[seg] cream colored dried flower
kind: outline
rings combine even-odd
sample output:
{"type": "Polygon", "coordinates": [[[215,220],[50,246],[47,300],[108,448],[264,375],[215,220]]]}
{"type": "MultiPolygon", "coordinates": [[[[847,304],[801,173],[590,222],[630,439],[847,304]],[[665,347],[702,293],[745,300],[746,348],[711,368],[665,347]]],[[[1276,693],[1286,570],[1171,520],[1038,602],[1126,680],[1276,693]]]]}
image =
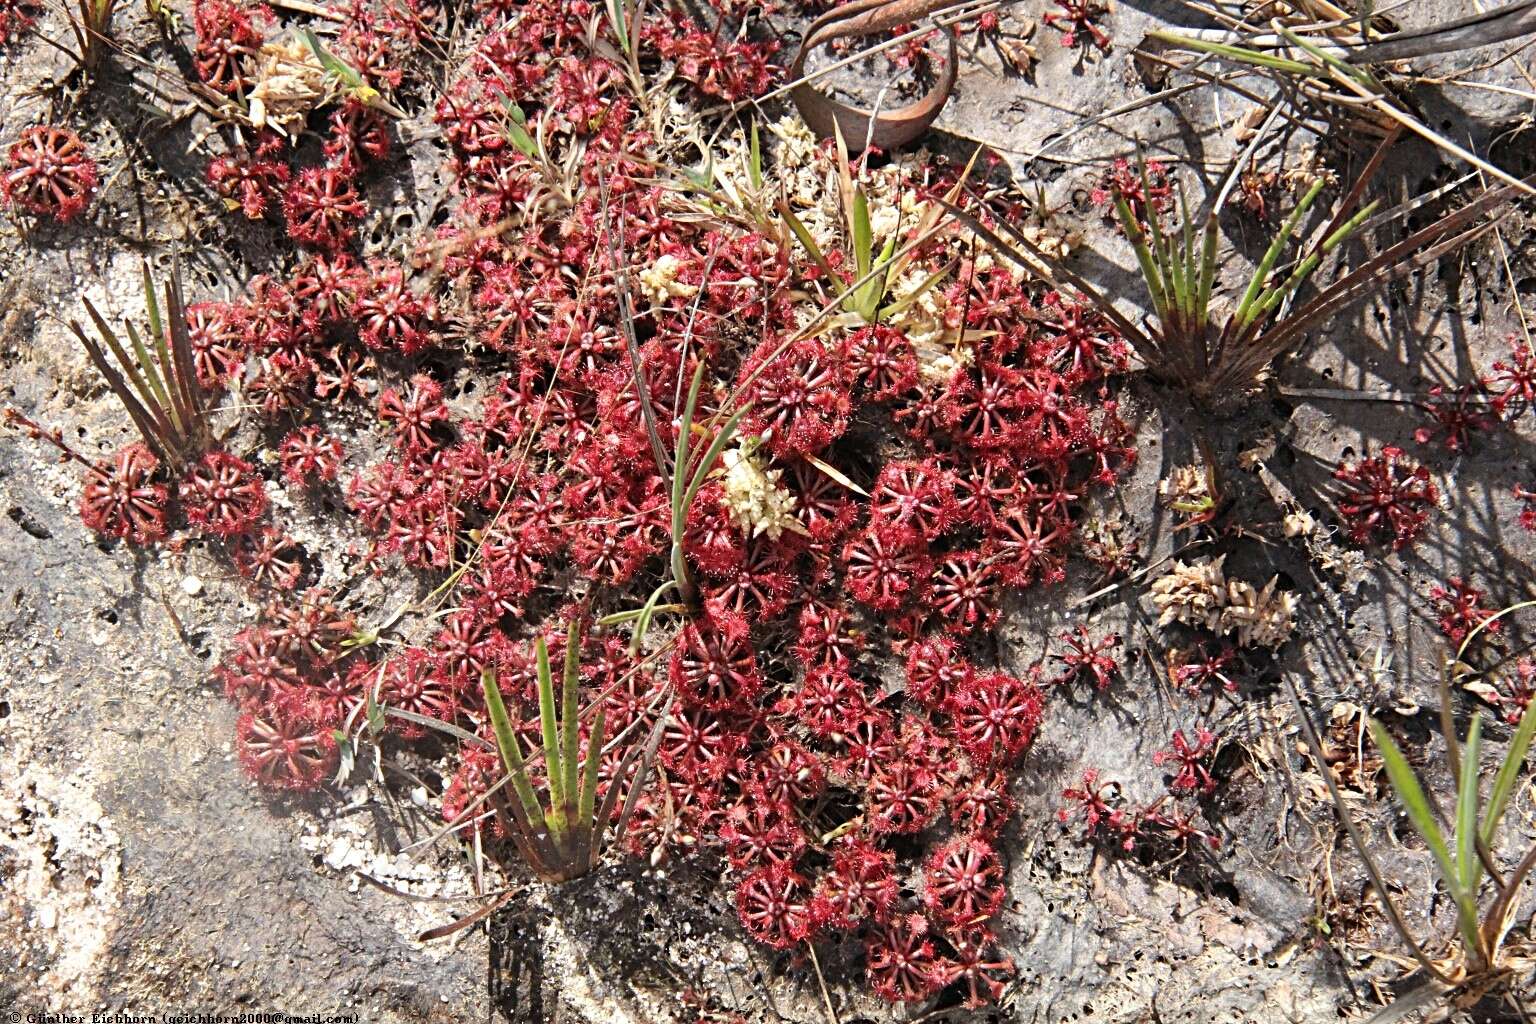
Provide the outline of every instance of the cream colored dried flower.
{"type": "Polygon", "coordinates": [[[1285,537],[1290,538],[1313,535],[1317,529],[1317,523],[1311,515],[1303,510],[1295,509],[1284,516],[1282,523],[1283,532],[1285,537]]]}
{"type": "Polygon", "coordinates": [[[954,332],[944,324],[944,312],[947,305],[942,287],[930,286],[920,294],[916,294],[927,282],[930,270],[915,262],[889,287],[889,302],[899,307],[886,318],[888,325],[903,333],[914,346],[943,347],[954,332]]]}
{"type": "Polygon", "coordinates": [[[1186,563],[1176,559],[1170,572],[1151,583],[1152,602],[1159,614],[1158,624],[1161,628],[1175,622],[1204,627],[1220,633],[1221,612],[1228,595],[1223,569],[1224,556],[1215,559],[1186,563]]]}
{"type": "Polygon", "coordinates": [[[1278,577],[1272,577],[1261,591],[1245,581],[1228,581],[1226,607],[1221,611],[1219,632],[1235,633],[1239,647],[1257,646],[1277,647],[1287,641],[1294,631],[1297,599],[1293,593],[1277,591],[1278,577]]]}
{"type": "Polygon", "coordinates": [[[930,342],[925,339],[913,340],[909,334],[917,359],[917,366],[920,382],[925,385],[943,387],[952,380],[957,370],[972,365],[975,353],[967,346],[946,346],[930,342]]]}
{"type": "Polygon", "coordinates": [[[311,111],[334,98],[334,85],[329,81],[324,67],[305,41],[295,35],[287,39],[264,44],[258,52],[261,66],[249,95],[249,116],[254,128],[273,127],[288,135],[298,134],[311,111]]]}
{"type": "Polygon", "coordinates": [[[803,529],[794,516],[795,497],[780,482],[782,470],[765,468],[756,452],[756,441],[743,440],[741,444],[724,452],[721,459],[725,468],[723,478],[724,500],[732,521],[750,537],[765,535],[773,539],[779,538],[783,531],[799,532],[803,529]]]}
{"type": "Polygon", "coordinates": [[[690,298],[698,292],[698,286],[677,281],[677,275],[682,265],[680,259],[672,253],[666,253],[661,256],[651,265],[641,270],[637,276],[641,291],[656,305],[661,305],[670,297],[690,298]]]}
{"type": "Polygon", "coordinates": [[[1027,240],[1054,259],[1065,259],[1082,244],[1082,234],[1074,229],[1059,229],[1051,225],[1027,224],[1021,228],[1021,232],[1027,240]]]}

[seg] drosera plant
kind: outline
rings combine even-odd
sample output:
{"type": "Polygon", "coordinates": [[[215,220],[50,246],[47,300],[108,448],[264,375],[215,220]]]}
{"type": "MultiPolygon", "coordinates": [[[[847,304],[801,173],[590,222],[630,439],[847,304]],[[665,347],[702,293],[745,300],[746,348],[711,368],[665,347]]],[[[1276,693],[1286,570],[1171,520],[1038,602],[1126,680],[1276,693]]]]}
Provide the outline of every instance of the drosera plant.
{"type": "Polygon", "coordinates": [[[1394,551],[1408,547],[1421,535],[1439,499],[1439,492],[1426,467],[1409,459],[1403,450],[1394,446],[1384,446],[1378,454],[1340,465],[1335,469],[1334,477],[1338,482],[1337,509],[1351,540],[1362,545],[1375,541],[1390,542],[1394,551]]]}
{"type": "MultiPolygon", "coordinates": [[[[1061,583],[1092,495],[1110,494],[1137,453],[1113,400],[1126,355],[1114,332],[1085,305],[1041,290],[996,264],[948,275],[904,315],[881,315],[910,286],[965,259],[966,241],[891,214],[949,189],[954,169],[901,154],[863,179],[871,214],[867,255],[819,277],[782,223],[677,207],[665,138],[652,138],[618,63],[591,49],[592,8],[534,0],[510,15],[489,3],[463,17],[488,32],[454,74],[435,119],[453,152],[448,219],[382,258],[368,224],[366,175],[391,158],[356,95],[327,98],[308,121],[334,129],[317,147],[231,130],[230,168],[220,168],[234,223],[279,218],[282,194],[300,193],[282,256],[243,298],[188,309],[193,364],[209,394],[241,381],[241,438],[254,438],[251,466],[190,448],[182,472],[147,476],[143,497],[168,502],[175,483],[194,484],[171,512],[214,536],[265,606],[229,643],[214,678],[240,712],[235,753],[258,784],[289,796],[371,775],[383,787],[398,752],[437,760],[444,836],[550,878],[575,876],[605,844],[652,866],[697,861],[720,881],[753,939],[810,959],[833,944],[865,950],[837,969],[860,970],[886,999],[998,1001],[1010,964],[998,948],[1013,788],[1045,719],[1048,667],[970,662],[1015,592],[1061,583]],[[267,520],[261,492],[297,499],[336,473],[346,509],[309,503],[356,543],[345,553],[307,549],[286,533],[281,499],[267,520]],[[332,586],[337,560],[356,554],[360,570],[412,592],[392,618],[360,628],[366,591],[332,586]],[[656,758],[620,835],[627,795],[603,788],[637,745],[631,772],[656,758]],[[891,425],[877,465],[844,432],[864,414],[891,425]],[[550,663],[577,656],[580,708],[557,664],[540,679],[539,638],[550,663]],[[356,436],[374,459],[342,468],[333,439],[356,436]],[[843,304],[878,278],[877,324],[843,304]],[[568,629],[573,597],[587,616],[631,629],[568,629]],[[947,893],[978,889],[964,919],[947,912],[947,893]],[[491,721],[488,669],[514,742],[491,721]],[[905,662],[906,685],[886,686],[880,665],[905,662]],[[677,615],[677,630],[650,629],[646,610],[677,615]],[[882,254],[888,220],[902,237],[882,254]],[[433,731],[460,744],[417,743],[433,731]]],[[[349,6],[325,42],[366,83],[420,114],[413,48],[359,48],[386,31],[349,6]],[[383,84],[391,65],[412,76],[403,88],[383,84]]],[[[199,56],[218,57],[219,22],[235,51],[193,66],[242,94],[265,36],[252,9],[198,4],[199,56]]],[[[769,195],[798,180],[806,210],[825,205],[813,192],[840,174],[835,155],[790,124],[750,191],[769,195]]],[[[1079,637],[1073,678],[1102,686],[1114,672],[1104,639],[1079,637]]],[[[634,31],[648,68],[656,66],[654,34],[634,31]]],[[[138,395],[106,342],[103,356],[138,395]]],[[[709,61],[692,84],[709,93],[709,61]]]]}
{"type": "Polygon", "coordinates": [[[1438,876],[1454,907],[1455,935],[1432,942],[1421,941],[1411,927],[1345,803],[1323,753],[1323,744],[1292,680],[1286,681],[1308,745],[1337,813],[1378,894],[1388,918],[1417,965],[1431,980],[1430,995],[1442,995],[1464,1010],[1489,997],[1518,1000],[1510,984],[1536,966],[1536,947],[1509,939],[1523,888],[1536,864],[1536,842],[1532,842],[1511,863],[1512,850],[1500,857],[1505,817],[1518,788],[1536,730],[1536,714],[1528,707],[1523,711],[1484,796],[1483,717],[1474,712],[1463,738],[1456,727],[1452,707],[1452,687],[1485,674],[1466,661],[1480,632],[1497,627],[1501,618],[1536,605],[1533,601],[1507,607],[1482,622],[1459,641],[1454,656],[1446,658],[1439,675],[1440,727],[1446,746],[1446,765],[1455,788],[1448,817],[1421,781],[1388,729],[1373,716],[1366,720],[1395,797],[1430,854],[1438,876]]]}
{"type": "MultiPolygon", "coordinates": [[[[1295,349],[1310,331],[1346,309],[1382,283],[1428,265],[1492,229],[1518,191],[1514,185],[1491,188],[1365,260],[1292,309],[1294,296],[1343,243],[1365,228],[1403,216],[1420,205],[1413,200],[1375,216],[1376,201],[1354,209],[1386,153],[1390,139],[1379,148],[1327,222],[1289,267],[1281,260],[1300,223],[1317,200],[1325,183],[1314,181],[1276,233],[1236,305],[1221,320],[1213,300],[1219,244],[1216,212],[1193,215],[1181,186],[1178,222],[1167,222],[1155,202],[1134,210],[1126,186],[1111,178],[1117,216],[1135,252],[1156,324],[1144,328],[1119,312],[1112,302],[1059,258],[1047,252],[1005,219],[995,222],[1007,241],[973,213],[946,201],[952,212],[996,249],[1033,274],[1063,289],[1068,283],[1088,298],[1124,335],[1151,374],[1178,386],[1203,406],[1221,412],[1251,390],[1271,363],[1295,349]]],[[[1145,156],[1138,156],[1139,195],[1152,190],[1145,156]]]]}
{"type": "Polygon", "coordinates": [[[99,184],[98,170],[85,145],[74,131],[58,125],[34,125],[24,130],[8,150],[6,167],[0,177],[0,197],[9,208],[32,216],[49,218],[61,224],[76,220],[84,213],[99,184]]]}

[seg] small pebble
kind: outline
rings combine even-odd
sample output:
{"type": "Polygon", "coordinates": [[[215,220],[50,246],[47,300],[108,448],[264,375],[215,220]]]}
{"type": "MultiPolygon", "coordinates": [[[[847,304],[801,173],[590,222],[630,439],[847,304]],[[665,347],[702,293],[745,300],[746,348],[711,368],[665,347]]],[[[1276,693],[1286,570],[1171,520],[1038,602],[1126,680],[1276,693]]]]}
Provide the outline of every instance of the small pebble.
{"type": "Polygon", "coordinates": [[[201,593],[203,589],[203,583],[198,577],[189,575],[183,578],[181,582],[181,588],[186,595],[190,596],[195,596],[201,593]]]}

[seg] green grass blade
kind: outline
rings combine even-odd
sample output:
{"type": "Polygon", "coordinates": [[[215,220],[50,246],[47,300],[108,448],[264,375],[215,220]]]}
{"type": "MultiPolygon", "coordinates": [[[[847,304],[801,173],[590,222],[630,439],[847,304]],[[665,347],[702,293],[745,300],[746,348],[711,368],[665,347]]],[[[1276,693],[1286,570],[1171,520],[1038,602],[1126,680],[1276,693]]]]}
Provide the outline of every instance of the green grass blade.
{"type": "Polygon", "coordinates": [[[579,827],[580,818],[571,819],[569,802],[577,798],[579,791],[579,742],[580,720],[579,667],[580,637],[579,624],[574,621],[568,624],[559,714],[562,745],[560,764],[564,775],[561,790],[567,802],[566,810],[568,823],[579,827]]]}
{"type": "Polygon", "coordinates": [[[1354,234],[1364,222],[1377,208],[1380,204],[1380,200],[1373,200],[1342,225],[1332,234],[1325,239],[1320,250],[1325,254],[1330,252],[1354,234]]]}
{"type": "Polygon", "coordinates": [[[1133,247],[1156,312],[1160,319],[1166,320],[1167,310],[1163,280],[1150,251],[1145,233],[1141,230],[1127,202],[1121,196],[1115,195],[1116,210],[1123,228],[1133,247]]]}
{"type": "Polygon", "coordinates": [[[1189,209],[1186,192],[1180,180],[1179,187],[1183,242],[1181,258],[1184,265],[1184,272],[1186,291],[1186,321],[1194,322],[1196,317],[1201,275],[1201,265],[1198,261],[1194,238],[1193,220],[1189,209]]]}
{"type": "MultiPolygon", "coordinates": [[[[1180,232],[1176,227],[1165,239],[1166,263],[1172,284],[1172,306],[1180,323],[1185,322],[1189,308],[1191,284],[1188,261],[1185,253],[1179,246],[1180,239],[1187,230],[1188,224],[1186,215],[1184,227],[1185,232],[1180,232]]],[[[1144,194],[1150,194],[1146,190],[1148,186],[1144,182],[1144,194]]],[[[1152,215],[1151,206],[1149,202],[1149,221],[1152,215]]]]}
{"type": "Polygon", "coordinates": [[[605,720],[604,709],[600,704],[594,712],[581,778],[580,793],[577,810],[577,820],[582,828],[593,828],[597,785],[599,780],[601,755],[605,739],[605,720]]]}
{"type": "Polygon", "coordinates": [[[1374,210],[1378,203],[1373,201],[1352,217],[1326,239],[1318,249],[1299,264],[1291,276],[1284,284],[1271,289],[1260,299],[1253,319],[1264,317],[1274,310],[1283,299],[1302,285],[1319,266],[1322,258],[1351,236],[1374,210]]]}
{"type": "Polygon", "coordinates": [[[861,187],[854,191],[852,210],[851,240],[857,276],[862,277],[868,274],[873,264],[873,242],[867,196],[861,187]]]}
{"type": "Polygon", "coordinates": [[[671,528],[673,543],[680,546],[684,535],[683,503],[691,430],[705,370],[704,363],[701,359],[691,381],[678,431],[675,448],[672,478],[671,508],[672,516],[671,528]]]}
{"type": "Polygon", "coordinates": [[[546,820],[556,841],[562,840],[565,832],[565,799],[562,791],[563,775],[561,768],[559,739],[556,725],[554,688],[546,642],[541,634],[535,640],[541,728],[551,808],[546,820]]]}
{"type": "Polygon", "coordinates": [[[877,271],[865,285],[860,305],[860,313],[863,319],[872,323],[878,321],[880,313],[880,305],[885,297],[892,271],[891,262],[897,243],[897,238],[894,234],[885,244],[875,262],[874,267],[877,271]]]}
{"type": "Polygon", "coordinates": [[[751,124],[749,159],[749,179],[755,191],[761,191],[764,184],[762,155],[758,122],[754,119],[751,124]]]}
{"type": "Polygon", "coordinates": [[[1458,875],[1463,893],[1470,898],[1475,897],[1481,878],[1481,863],[1477,856],[1476,845],[1480,782],[1479,761],[1482,719],[1474,714],[1465,744],[1461,775],[1456,807],[1456,852],[1458,875]]]}
{"type": "Polygon", "coordinates": [[[877,314],[877,319],[884,320],[909,308],[931,290],[953,270],[956,261],[952,261],[928,275],[915,289],[902,298],[883,307],[877,314]]]}
{"type": "Polygon", "coordinates": [[[626,56],[630,54],[630,40],[624,10],[624,0],[607,0],[606,11],[609,22],[626,56]]]}
{"type": "Polygon", "coordinates": [[[662,596],[669,590],[679,585],[676,580],[667,580],[653,591],[642,608],[638,612],[630,646],[631,655],[639,656],[644,639],[662,596]]]}
{"type": "Polygon", "coordinates": [[[1491,848],[1499,825],[1513,792],[1522,766],[1536,732],[1536,710],[1529,704],[1522,716],[1496,777],[1487,806],[1487,811],[1481,826],[1481,835],[1484,843],[1491,848]]]}
{"type": "Polygon", "coordinates": [[[684,498],[683,507],[685,511],[690,508],[699,490],[705,481],[711,468],[733,436],[739,424],[750,408],[744,407],[729,418],[718,433],[696,470],[684,498]]]}
{"type": "Polygon", "coordinates": [[[1459,905],[1462,897],[1458,875],[1442,832],[1432,813],[1427,799],[1416,776],[1401,751],[1381,724],[1372,717],[1368,723],[1394,790],[1416,830],[1425,841],[1436,861],[1444,881],[1459,905]]]}
{"type": "Polygon", "coordinates": [[[158,368],[158,374],[169,396],[169,408],[184,437],[191,433],[193,411],[189,403],[190,396],[181,381],[173,356],[167,343],[167,336],[163,329],[155,328],[151,334],[158,368]]]}
{"type": "Polygon", "coordinates": [[[1354,80],[1362,86],[1374,92],[1380,93],[1384,92],[1380,83],[1363,67],[1348,64],[1294,32],[1277,24],[1278,32],[1294,45],[1298,46],[1317,59],[1354,80]]]}
{"type": "Polygon", "coordinates": [[[779,212],[797,239],[806,250],[830,283],[838,281],[838,276],[805,226],[789,209],[786,203],[780,202],[779,212]]]}
{"type": "Polygon", "coordinates": [[[1276,234],[1250,281],[1248,288],[1237,310],[1236,321],[1244,327],[1254,321],[1259,311],[1257,303],[1275,265],[1299,222],[1323,188],[1324,182],[1320,177],[1304,196],[1276,234]]]}
{"type": "MultiPolygon", "coordinates": [[[[863,188],[855,188],[851,209],[851,244],[855,261],[856,276],[860,279],[869,276],[874,266],[873,238],[867,197],[863,188]]],[[[882,286],[878,275],[869,277],[859,288],[854,297],[855,310],[866,320],[870,320],[874,312],[871,308],[871,294],[875,295],[872,302],[877,308],[882,286]]]]}
{"type": "Polygon", "coordinates": [[[1321,69],[1308,64],[1274,56],[1259,51],[1221,43],[1182,36],[1174,32],[1157,30],[1147,33],[1151,37],[1173,45],[1202,51],[1252,65],[1292,74],[1313,77],[1323,77],[1321,69]]]}
{"type": "Polygon", "coordinates": [[[497,683],[495,672],[487,668],[481,675],[482,689],[502,761],[520,801],[530,822],[539,822],[544,815],[529,780],[519,746],[511,726],[497,683]]]}
{"type": "Polygon", "coordinates": [[[1198,293],[1196,312],[1199,324],[1203,328],[1209,321],[1210,298],[1213,284],[1218,236],[1217,215],[1213,213],[1209,216],[1205,229],[1200,283],[1198,293]]]}
{"type": "Polygon", "coordinates": [[[147,260],[141,265],[144,292],[145,296],[147,316],[152,336],[158,340],[164,337],[164,329],[155,289],[147,260]]]}
{"type": "Polygon", "coordinates": [[[1151,249],[1161,268],[1166,282],[1170,268],[1168,254],[1165,250],[1165,238],[1162,230],[1160,214],[1154,204],[1150,202],[1151,190],[1144,152],[1138,149],[1138,172],[1143,191],[1146,221],[1150,235],[1151,249]]]}
{"type": "Polygon", "coordinates": [[[156,403],[174,417],[175,409],[160,370],[158,362],[153,359],[132,322],[126,322],[125,325],[136,360],[156,403]]]}

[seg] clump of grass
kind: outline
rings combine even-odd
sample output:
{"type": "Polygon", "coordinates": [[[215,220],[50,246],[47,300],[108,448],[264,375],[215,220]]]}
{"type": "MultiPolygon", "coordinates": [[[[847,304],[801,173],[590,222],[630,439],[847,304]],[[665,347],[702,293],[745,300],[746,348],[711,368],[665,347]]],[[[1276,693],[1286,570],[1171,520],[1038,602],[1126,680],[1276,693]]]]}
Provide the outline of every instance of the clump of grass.
{"type": "MultiPolygon", "coordinates": [[[[1369,180],[1385,158],[1391,138],[1380,147],[1313,243],[1288,265],[1281,261],[1300,223],[1318,199],[1323,184],[1313,183],[1274,237],[1235,307],[1223,317],[1212,297],[1219,249],[1216,212],[1193,216],[1181,188],[1179,221],[1165,225],[1163,214],[1147,203],[1142,224],[1123,195],[1115,195],[1116,212],[1136,254],[1156,322],[1140,326],[1119,312],[1109,300],[1061,260],[1041,249],[1012,224],[997,222],[1007,241],[970,212],[947,202],[950,211],[1004,255],[1057,288],[1071,286],[1085,295],[1125,336],[1151,374],[1183,388],[1198,404],[1221,412],[1253,388],[1273,360],[1292,352],[1310,331],[1346,309],[1385,282],[1420,269],[1491,230],[1508,201],[1517,195],[1516,185],[1491,188],[1337,277],[1310,299],[1290,309],[1290,302],[1330,255],[1362,229],[1403,215],[1422,205],[1414,200],[1373,218],[1376,202],[1354,209],[1369,180]],[[1500,211],[1495,217],[1478,220],[1489,211],[1500,211]]],[[[1140,166],[1142,187],[1147,188],[1145,159],[1140,166]]]]}
{"type": "Polygon", "coordinates": [[[1396,799],[1432,856],[1440,879],[1455,908],[1456,935],[1444,942],[1445,954],[1438,957],[1414,934],[1342,798],[1325,757],[1316,728],[1302,707],[1294,686],[1288,683],[1308,744],[1340,818],[1393,925],[1415,961],[1436,983],[1433,992],[1448,993],[1463,1007],[1492,995],[1512,996],[1510,981],[1536,964],[1529,946],[1511,949],[1506,940],[1514,920],[1521,890],[1536,864],[1536,842],[1529,845],[1507,874],[1497,857],[1503,820],[1517,787],[1536,731],[1536,709],[1526,708],[1483,800],[1481,716],[1474,714],[1463,740],[1459,740],[1451,712],[1451,680],[1473,672],[1462,659],[1476,635],[1496,619],[1533,603],[1528,602],[1505,609],[1469,635],[1440,674],[1441,726],[1446,743],[1447,765],[1456,789],[1449,821],[1414,772],[1404,754],[1383,725],[1373,718],[1367,721],[1396,799]]]}
{"type": "MultiPolygon", "coordinates": [[[[1357,231],[1379,203],[1369,203],[1315,245],[1289,274],[1275,274],[1277,264],[1300,223],[1320,195],[1325,182],[1320,178],[1308,189],[1270,243],[1235,310],[1219,325],[1213,321],[1211,302],[1218,238],[1217,217],[1208,214],[1196,245],[1196,232],[1182,183],[1178,190],[1181,221],[1165,230],[1157,205],[1147,203],[1145,231],[1122,193],[1113,195],[1117,216],[1134,249],[1158,322],[1157,330],[1144,332],[1141,347],[1155,353],[1150,365],[1160,374],[1186,387],[1197,400],[1207,404],[1247,389],[1271,359],[1292,344],[1284,331],[1273,331],[1263,344],[1258,343],[1282,303],[1310,278],[1324,259],[1357,231]]],[[[1144,192],[1149,189],[1145,159],[1139,161],[1139,171],[1144,192]]]]}
{"type": "Polygon", "coordinates": [[[123,322],[129,342],[126,348],[117,334],[88,298],[81,300],[100,340],[93,339],[75,319],[68,326],[85,348],[91,360],[128,413],[147,446],[172,470],[182,467],[189,457],[205,449],[211,441],[208,404],[196,375],[191,342],[187,324],[179,269],[174,266],[164,286],[164,318],[154,282],[147,263],[142,270],[147,322],[147,343],[131,321],[123,322]]]}
{"type": "Polygon", "coordinates": [[[528,866],[544,881],[563,882],[584,875],[599,863],[608,822],[612,821],[626,779],[632,779],[614,830],[615,839],[623,836],[657,748],[655,742],[632,745],[610,783],[600,807],[597,801],[598,768],[605,741],[603,708],[599,704],[592,714],[584,758],[580,750],[579,664],[580,630],[574,621],[568,626],[558,705],[547,646],[541,635],[535,641],[543,762],[547,781],[543,797],[536,791],[529,773],[529,763],[514,732],[493,671],[488,669],[482,675],[482,688],[498,751],[514,795],[509,799],[499,786],[491,791],[492,806],[504,833],[510,837],[528,866]]]}
{"type": "Polygon", "coordinates": [[[88,72],[94,71],[98,66],[110,42],[111,24],[119,0],[77,0],[68,13],[69,21],[78,49],[76,57],[81,68],[88,72]]]}
{"type": "MultiPolygon", "coordinates": [[[[917,287],[899,300],[892,297],[893,288],[917,256],[916,251],[896,252],[901,231],[894,231],[877,254],[874,247],[868,195],[862,183],[855,182],[846,146],[841,133],[837,133],[840,206],[843,214],[846,253],[852,258],[853,283],[839,301],[842,310],[862,323],[877,323],[911,306],[946,277],[953,266],[943,266],[924,279],[917,287]]],[[[792,212],[783,198],[776,204],[781,218],[830,283],[842,282],[844,278],[828,259],[807,227],[792,212]]],[[[943,212],[936,204],[925,213],[914,234],[922,235],[936,226],[943,212]]],[[[979,149],[945,198],[951,203],[958,198],[980,152],[979,149]]]]}

